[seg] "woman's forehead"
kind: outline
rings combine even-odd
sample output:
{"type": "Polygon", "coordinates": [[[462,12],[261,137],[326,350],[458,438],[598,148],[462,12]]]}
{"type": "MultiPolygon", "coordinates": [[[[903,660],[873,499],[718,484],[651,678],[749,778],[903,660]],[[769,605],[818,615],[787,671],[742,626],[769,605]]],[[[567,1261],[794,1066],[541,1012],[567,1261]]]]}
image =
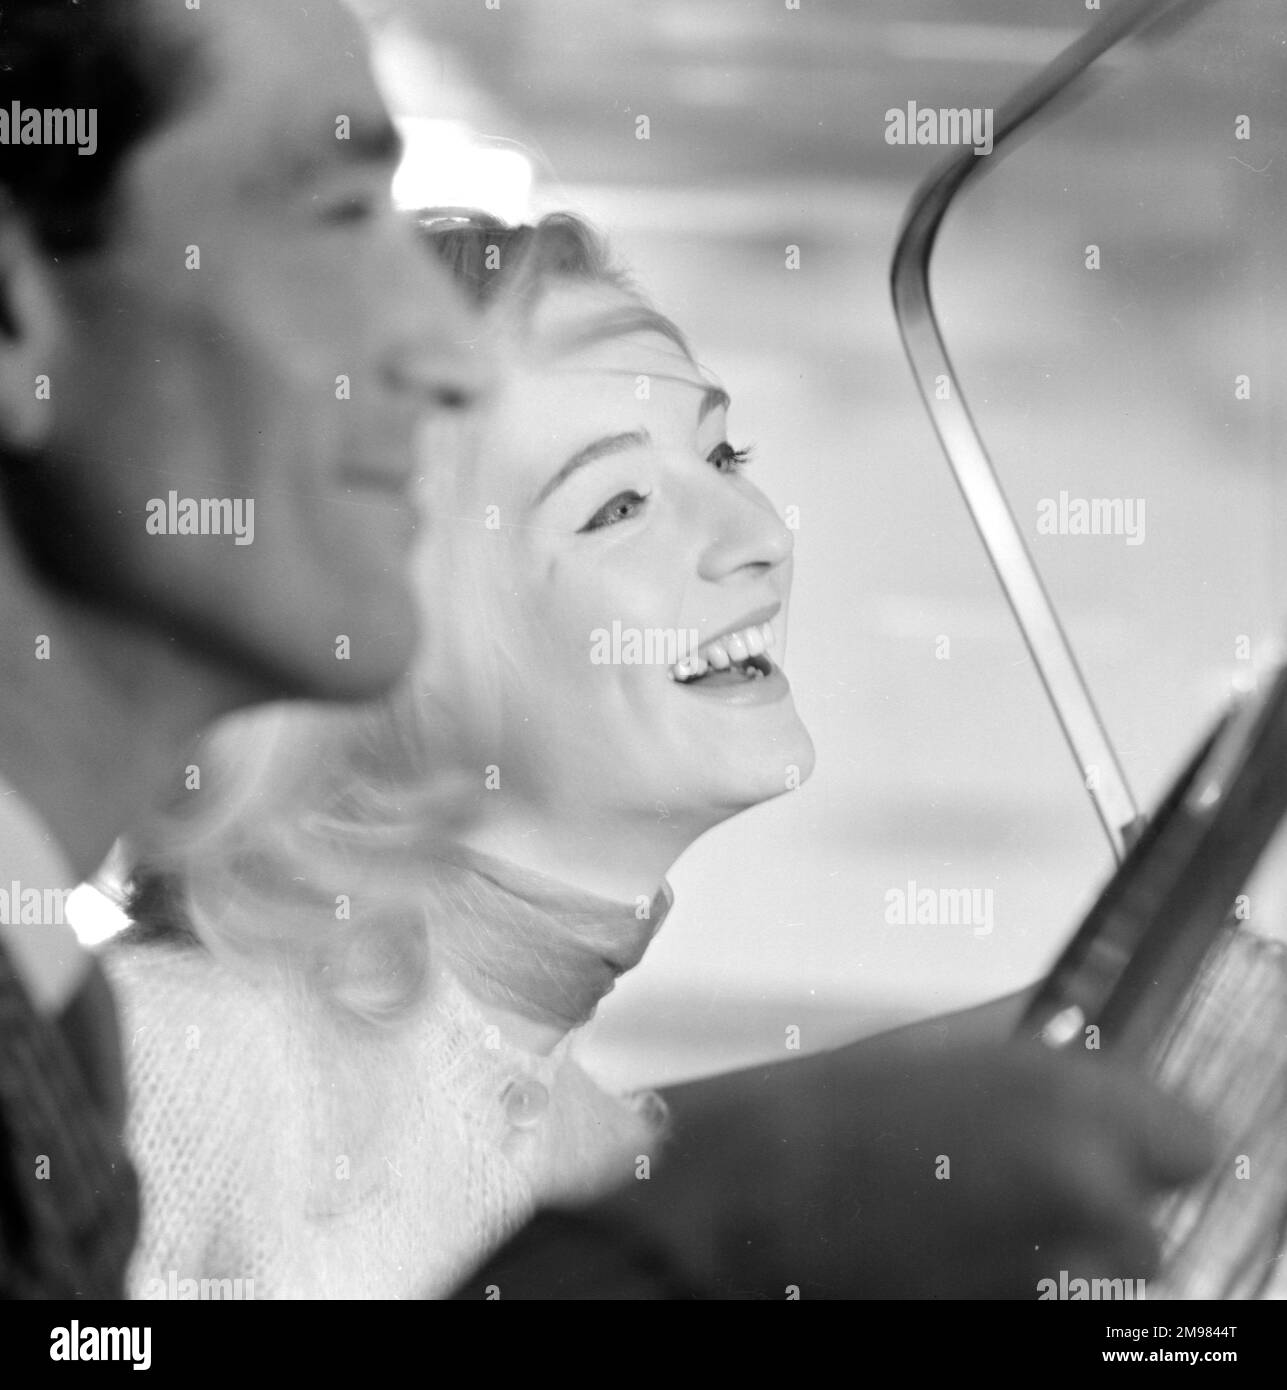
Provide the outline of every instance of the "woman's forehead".
{"type": "Polygon", "coordinates": [[[592,374],[653,377],[706,389],[713,381],[696,363],[674,325],[638,297],[617,288],[600,284],[573,283],[556,285],[544,295],[536,313],[522,354],[528,366],[539,368],[543,375],[592,374]]]}

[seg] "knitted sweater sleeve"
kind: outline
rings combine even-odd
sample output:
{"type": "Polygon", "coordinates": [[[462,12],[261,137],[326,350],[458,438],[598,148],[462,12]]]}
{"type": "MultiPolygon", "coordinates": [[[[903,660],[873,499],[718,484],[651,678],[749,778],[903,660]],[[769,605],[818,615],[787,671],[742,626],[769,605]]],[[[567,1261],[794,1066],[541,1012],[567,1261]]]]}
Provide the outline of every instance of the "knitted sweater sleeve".
{"type": "Polygon", "coordinates": [[[280,1196],[288,1191],[275,1169],[281,1165],[287,1108],[281,1095],[280,1020],[263,993],[217,964],[202,948],[188,944],[112,944],[102,956],[117,998],[130,1097],[127,1137],[142,1183],[143,1217],[140,1238],[130,1269],[128,1291],[132,1298],[242,1298],[290,1293],[280,1196]],[[259,1197],[279,1193],[277,1205],[259,1197]]]}

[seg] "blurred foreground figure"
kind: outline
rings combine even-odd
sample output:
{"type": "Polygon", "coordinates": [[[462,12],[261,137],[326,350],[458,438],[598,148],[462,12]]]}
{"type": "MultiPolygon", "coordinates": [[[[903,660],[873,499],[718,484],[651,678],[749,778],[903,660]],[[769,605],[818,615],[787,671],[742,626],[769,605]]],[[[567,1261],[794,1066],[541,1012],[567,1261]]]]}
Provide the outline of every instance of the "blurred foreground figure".
{"type": "Polygon", "coordinates": [[[387,193],[398,142],[358,50],[359,31],[337,4],[263,6],[244,0],[194,11],[157,2],[5,3],[0,24],[7,97],[25,113],[0,147],[0,456],[2,462],[0,864],[7,906],[0,932],[0,1291],[12,1296],[116,1296],[137,1221],[132,1179],[118,1142],[122,1094],[111,1001],[100,973],[63,921],[64,893],[95,870],[120,832],[156,797],[184,784],[186,744],[220,712],[273,696],[363,697],[387,688],[411,657],[415,615],[402,564],[412,538],[410,433],[426,408],[463,403],[472,390],[469,311],[392,212],[387,193]],[[68,130],[46,114],[67,110],[96,144],[48,143],[68,130]],[[337,400],[338,374],[349,378],[351,400],[337,400]]]}
{"type": "MultiPolygon", "coordinates": [[[[425,410],[463,405],[479,384],[468,360],[473,321],[388,208],[387,184],[397,144],[340,7],[228,3],[193,12],[151,0],[73,3],[7,3],[0,32],[11,98],[32,111],[94,112],[95,154],[38,142],[0,144],[0,452],[4,461],[0,609],[4,640],[0,881],[11,886],[0,952],[0,1292],[23,1297],[116,1296],[137,1223],[132,1176],[120,1147],[120,1074],[110,996],[62,922],[62,893],[95,869],[122,830],[193,775],[184,753],[201,726],[235,707],[284,696],[356,700],[386,691],[411,659],[415,610],[403,563],[412,534],[410,433],[425,410]]],[[[541,1216],[483,1279],[507,1296],[784,1296],[1034,1296],[1037,1279],[1071,1271],[1124,1278],[1146,1274],[1154,1251],[1140,1212],[1145,1196],[1197,1173],[1208,1158],[1205,1135],[1186,1112],[1104,1063],[1071,1064],[1034,1051],[967,1044],[965,1032],[937,1027],[675,1091],[675,1137],[648,1181],[631,1181],[598,1206],[541,1216]]],[[[43,139],[64,128],[40,115],[24,130],[43,139]]]]}

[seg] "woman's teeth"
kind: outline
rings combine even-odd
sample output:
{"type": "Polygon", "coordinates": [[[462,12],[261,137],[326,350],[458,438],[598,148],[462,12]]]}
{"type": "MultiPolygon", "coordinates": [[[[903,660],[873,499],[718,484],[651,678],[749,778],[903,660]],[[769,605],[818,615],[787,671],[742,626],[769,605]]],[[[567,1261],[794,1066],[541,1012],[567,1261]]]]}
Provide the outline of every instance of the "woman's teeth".
{"type": "MultiPolygon", "coordinates": [[[[682,683],[699,679],[712,671],[727,671],[735,665],[742,665],[754,658],[760,657],[775,644],[775,634],[771,621],[724,635],[701,645],[696,652],[682,659],[669,669],[672,679],[682,683]]],[[[747,670],[746,675],[763,673],[758,664],[747,670]]]]}

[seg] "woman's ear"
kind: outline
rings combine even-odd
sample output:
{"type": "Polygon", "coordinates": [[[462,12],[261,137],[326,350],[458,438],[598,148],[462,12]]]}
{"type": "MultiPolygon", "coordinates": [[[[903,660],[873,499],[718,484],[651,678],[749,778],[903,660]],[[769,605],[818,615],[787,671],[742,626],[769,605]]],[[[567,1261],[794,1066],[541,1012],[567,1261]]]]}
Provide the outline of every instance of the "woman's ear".
{"type": "Polygon", "coordinates": [[[48,262],[35,243],[23,219],[0,190],[0,450],[8,448],[30,450],[41,446],[52,428],[53,360],[59,332],[60,316],[48,262]]]}

